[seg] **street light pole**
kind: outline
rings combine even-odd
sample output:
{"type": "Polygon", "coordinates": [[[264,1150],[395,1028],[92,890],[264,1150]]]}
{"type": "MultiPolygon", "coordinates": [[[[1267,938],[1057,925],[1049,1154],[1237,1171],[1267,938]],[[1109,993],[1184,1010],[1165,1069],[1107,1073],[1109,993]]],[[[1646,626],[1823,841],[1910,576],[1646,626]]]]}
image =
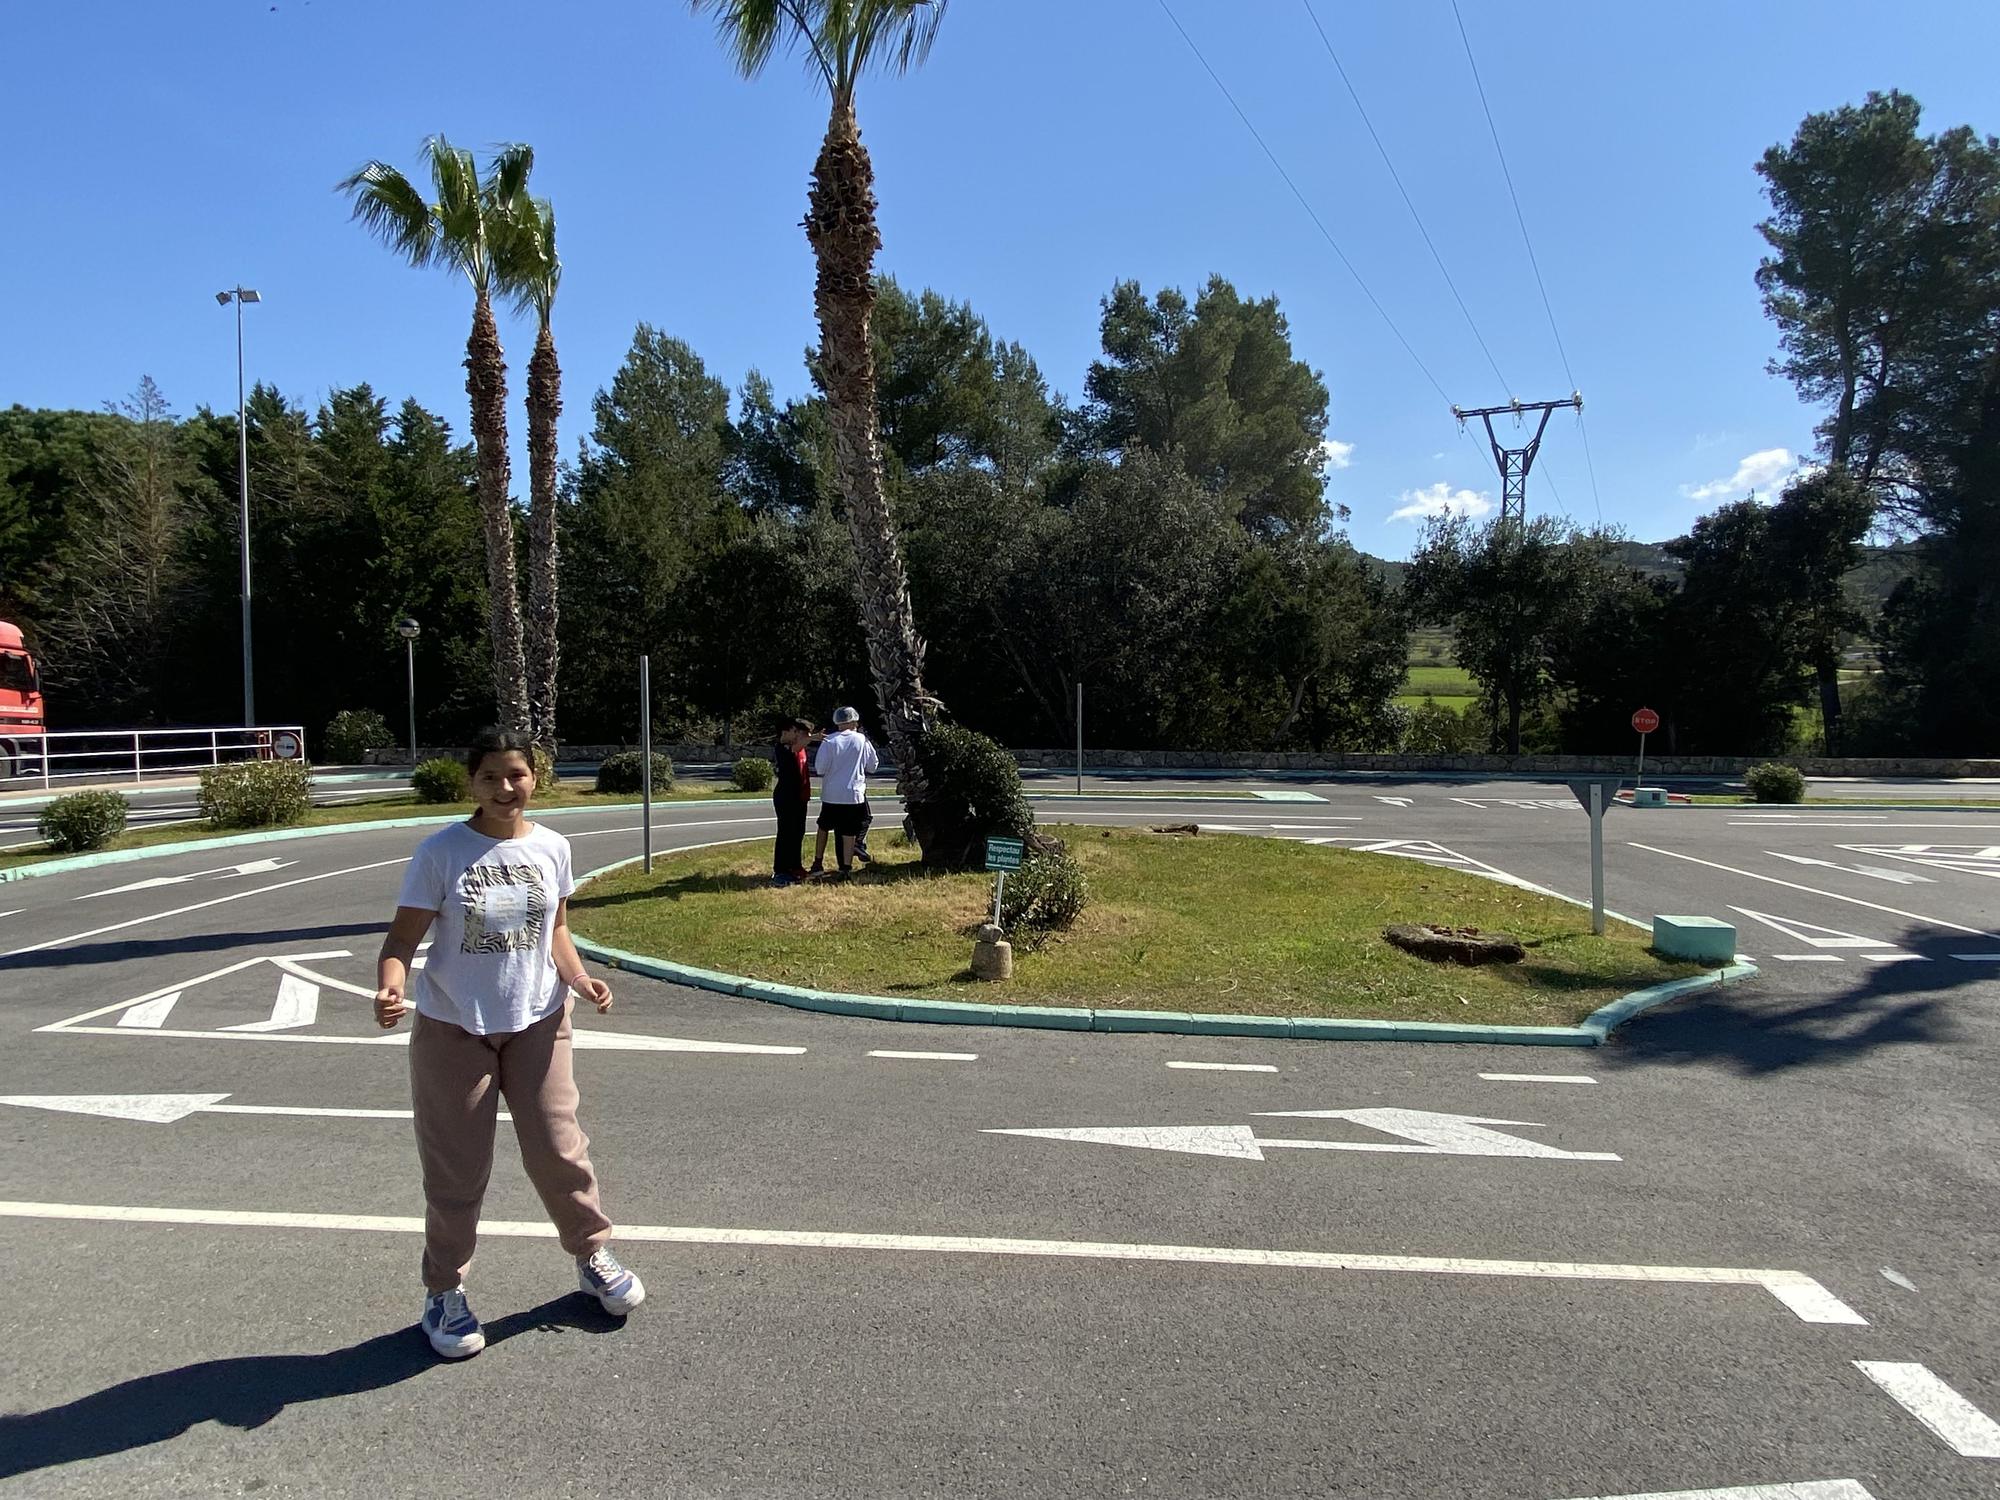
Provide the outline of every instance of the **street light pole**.
{"type": "Polygon", "coordinates": [[[240,581],[244,723],[246,729],[255,725],[252,625],[249,497],[243,331],[243,303],[261,301],[260,293],[239,285],[230,290],[216,293],[217,301],[225,305],[233,300],[236,305],[237,361],[238,368],[240,581]]]}
{"type": "Polygon", "coordinates": [[[406,641],[406,653],[408,685],[409,743],[413,768],[418,764],[418,750],[414,666],[414,644],[420,632],[419,623],[413,618],[406,617],[398,622],[397,631],[406,641]]]}

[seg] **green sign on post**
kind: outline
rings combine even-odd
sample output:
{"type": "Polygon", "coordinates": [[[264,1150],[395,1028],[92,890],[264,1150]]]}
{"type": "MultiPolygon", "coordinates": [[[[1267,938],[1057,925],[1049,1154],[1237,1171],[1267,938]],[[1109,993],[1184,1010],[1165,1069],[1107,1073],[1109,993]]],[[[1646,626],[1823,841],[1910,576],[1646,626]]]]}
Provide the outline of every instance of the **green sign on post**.
{"type": "Polygon", "coordinates": [[[985,868],[989,871],[1009,871],[1021,869],[1025,850],[1024,841],[1019,839],[999,838],[989,838],[986,842],[986,861],[985,868]]]}

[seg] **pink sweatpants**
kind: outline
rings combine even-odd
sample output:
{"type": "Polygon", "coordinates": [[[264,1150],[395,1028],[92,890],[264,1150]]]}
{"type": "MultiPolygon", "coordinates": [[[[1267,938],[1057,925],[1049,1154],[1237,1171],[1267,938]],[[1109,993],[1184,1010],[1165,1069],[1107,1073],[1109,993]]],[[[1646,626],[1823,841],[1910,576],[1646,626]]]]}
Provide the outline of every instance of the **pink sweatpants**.
{"type": "Polygon", "coordinates": [[[557,1229],[562,1247],[574,1256],[586,1256],[610,1239],[612,1225],[600,1208],[597,1181],[588,1154],[588,1140],[577,1121],[578,1091],[573,1077],[569,1005],[522,1031],[481,1036],[418,1013],[410,1046],[413,1111],[427,1208],[422,1275],[429,1292],[457,1287],[473,1258],[481,1205],[491,1171],[499,1099],[505,1096],[519,1142],[524,1166],[557,1229]]]}

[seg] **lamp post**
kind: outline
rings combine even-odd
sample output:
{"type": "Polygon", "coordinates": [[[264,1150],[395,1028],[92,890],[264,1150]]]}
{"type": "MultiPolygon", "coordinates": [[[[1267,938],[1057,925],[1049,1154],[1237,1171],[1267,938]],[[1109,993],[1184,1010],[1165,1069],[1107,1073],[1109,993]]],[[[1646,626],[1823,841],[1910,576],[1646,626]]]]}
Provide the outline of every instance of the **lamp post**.
{"type": "Polygon", "coordinates": [[[408,679],[409,742],[413,768],[418,762],[414,665],[414,644],[420,633],[420,623],[413,618],[406,617],[398,621],[396,628],[406,643],[408,679]]]}
{"type": "Polygon", "coordinates": [[[247,459],[247,429],[245,407],[242,307],[244,303],[258,303],[261,299],[259,292],[239,286],[215,294],[220,305],[236,304],[238,381],[239,389],[239,506],[241,622],[243,665],[243,714],[245,728],[253,727],[255,722],[251,600],[249,494],[247,459]]]}

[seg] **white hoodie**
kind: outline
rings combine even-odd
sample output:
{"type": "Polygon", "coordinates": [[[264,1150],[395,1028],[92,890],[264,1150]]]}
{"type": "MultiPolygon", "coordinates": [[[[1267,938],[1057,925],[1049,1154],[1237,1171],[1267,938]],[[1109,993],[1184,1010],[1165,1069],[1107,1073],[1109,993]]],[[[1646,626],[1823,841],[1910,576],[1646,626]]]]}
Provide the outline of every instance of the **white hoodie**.
{"type": "Polygon", "coordinates": [[[815,759],[815,771],[821,779],[821,795],[823,803],[840,804],[857,804],[866,801],[866,775],[878,769],[879,759],[875,746],[857,729],[845,729],[822,740],[815,759]]]}

